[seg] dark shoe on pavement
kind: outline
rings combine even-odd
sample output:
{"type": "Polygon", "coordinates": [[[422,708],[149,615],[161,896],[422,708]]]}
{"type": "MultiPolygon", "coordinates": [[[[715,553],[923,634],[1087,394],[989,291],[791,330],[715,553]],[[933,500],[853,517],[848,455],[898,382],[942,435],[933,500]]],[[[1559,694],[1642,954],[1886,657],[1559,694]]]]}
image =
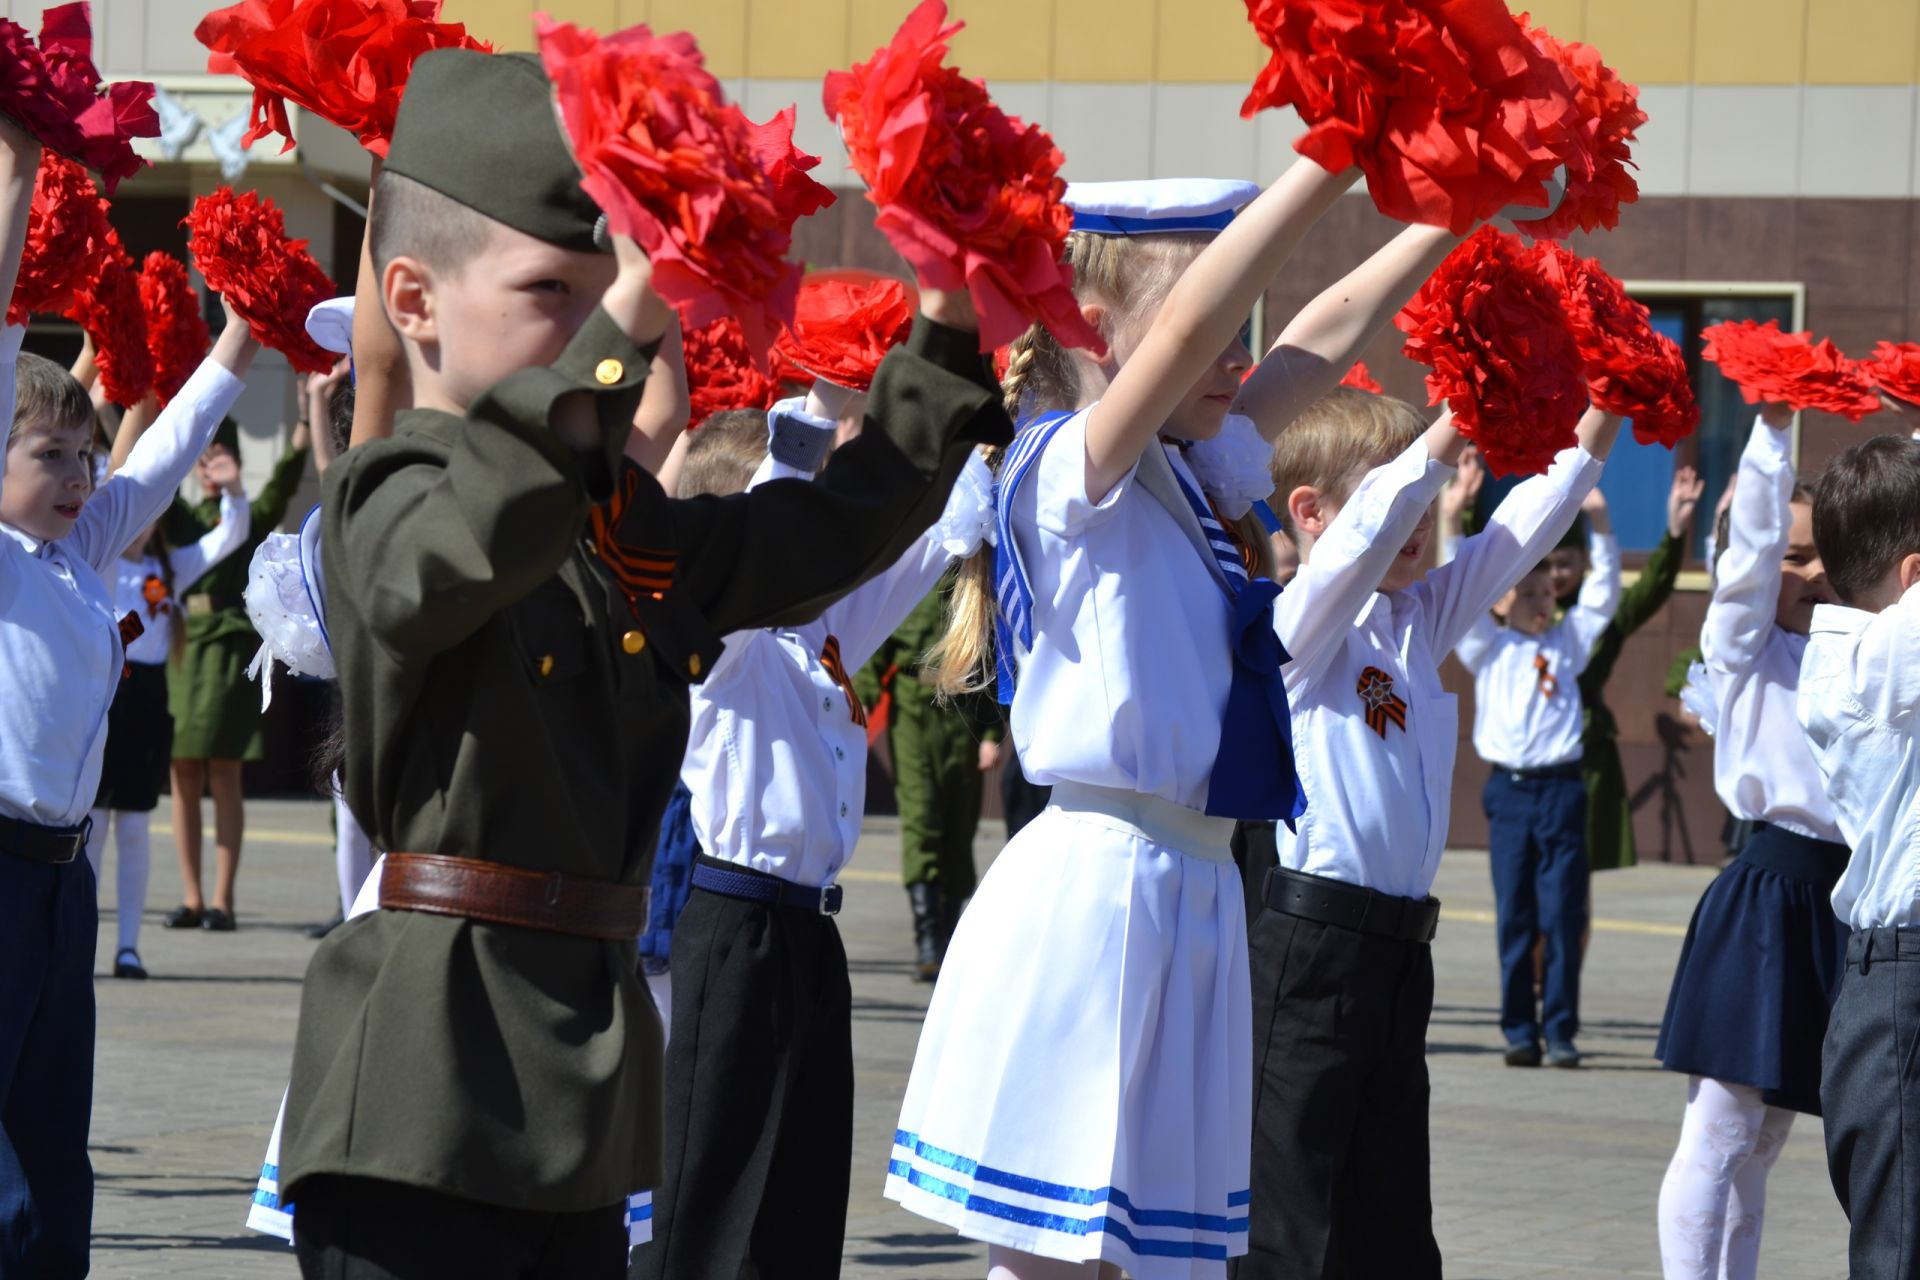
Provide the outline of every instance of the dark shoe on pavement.
{"type": "Polygon", "coordinates": [[[1528,1042],[1508,1045],[1503,1059],[1508,1067],[1537,1067],[1541,1064],[1542,1056],[1540,1047],[1537,1043],[1528,1042]]]}
{"type": "Polygon", "coordinates": [[[920,882],[907,886],[912,912],[916,944],[915,979],[921,982],[934,982],[939,974],[941,958],[940,917],[940,886],[933,882],[920,882]]]}
{"type": "Polygon", "coordinates": [[[145,980],[149,977],[148,973],[140,962],[140,958],[136,950],[130,947],[120,949],[116,955],[113,970],[113,978],[145,980]]]}
{"type": "Polygon", "coordinates": [[[315,940],[322,939],[345,922],[344,912],[337,912],[334,916],[326,922],[310,926],[305,931],[308,937],[315,940]]]}
{"type": "Polygon", "coordinates": [[[217,908],[208,908],[204,915],[202,926],[208,932],[232,932],[237,928],[233,915],[227,911],[217,908]]]}
{"type": "Polygon", "coordinates": [[[190,929],[203,927],[203,914],[201,910],[182,905],[163,918],[163,926],[170,929],[190,929]]]}
{"type": "Polygon", "coordinates": [[[1572,1069],[1580,1067],[1582,1059],[1580,1054],[1571,1043],[1550,1044],[1547,1053],[1547,1062],[1550,1067],[1565,1069],[1572,1069]]]}

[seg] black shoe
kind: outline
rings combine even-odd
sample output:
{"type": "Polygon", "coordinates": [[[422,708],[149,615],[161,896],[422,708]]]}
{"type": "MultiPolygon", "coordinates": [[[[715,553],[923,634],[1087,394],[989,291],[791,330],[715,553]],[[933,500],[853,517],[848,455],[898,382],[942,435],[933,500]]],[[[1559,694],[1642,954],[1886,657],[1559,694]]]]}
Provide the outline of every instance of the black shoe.
{"type": "Polygon", "coordinates": [[[306,936],[314,940],[322,939],[345,922],[346,918],[344,912],[338,912],[326,922],[310,926],[305,930],[306,936]]]}
{"type": "Polygon", "coordinates": [[[1505,1052],[1504,1060],[1507,1067],[1538,1067],[1542,1060],[1541,1048],[1537,1043],[1527,1042],[1509,1045],[1505,1052]]]}
{"type": "Polygon", "coordinates": [[[915,977],[917,981],[930,983],[937,979],[940,968],[940,891],[937,883],[921,882],[907,886],[913,918],[916,943],[915,977]]]}
{"type": "Polygon", "coordinates": [[[145,980],[149,977],[148,973],[141,963],[137,951],[132,947],[120,949],[116,955],[113,970],[113,978],[145,980]]]}
{"type": "Polygon", "coordinates": [[[163,918],[163,926],[169,929],[192,929],[202,927],[204,918],[201,910],[182,905],[163,918]]]}
{"type": "Polygon", "coordinates": [[[1580,1067],[1583,1058],[1570,1041],[1550,1045],[1547,1052],[1546,1061],[1549,1066],[1562,1069],[1575,1069],[1580,1067]]]}
{"type": "Polygon", "coordinates": [[[235,919],[231,913],[218,908],[210,908],[203,914],[202,929],[212,932],[233,932],[236,928],[235,919]]]}

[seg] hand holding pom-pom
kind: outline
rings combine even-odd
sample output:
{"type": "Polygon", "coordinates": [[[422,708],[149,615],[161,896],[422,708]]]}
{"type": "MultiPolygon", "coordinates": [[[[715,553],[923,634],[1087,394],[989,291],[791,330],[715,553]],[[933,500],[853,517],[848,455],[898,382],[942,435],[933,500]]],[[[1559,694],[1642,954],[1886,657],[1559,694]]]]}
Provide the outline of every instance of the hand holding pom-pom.
{"type": "Polygon", "coordinates": [[[154,391],[163,406],[173,398],[205,357],[210,343],[210,335],[186,266],[166,253],[155,251],[146,257],[139,278],[139,297],[146,319],[148,342],[154,370],[154,391]]]}
{"type": "Polygon", "coordinates": [[[1702,358],[1717,363],[1722,373],[1737,383],[1748,404],[1782,403],[1796,410],[1814,410],[1838,414],[1856,422],[1881,408],[1879,397],[1856,363],[1843,356],[1830,340],[1812,341],[1810,332],[1784,333],[1772,319],[1763,324],[1747,320],[1714,324],[1701,332],[1706,344],[1702,358]]]}
{"type": "Polygon", "coordinates": [[[793,148],[793,108],[757,125],[726,99],[690,34],[656,36],[643,24],[603,38],[543,16],[538,21],[541,57],[553,82],[565,129],[583,174],[582,185],[606,213],[611,231],[637,240],[652,260],[652,289],[678,309],[684,329],[695,330],[727,315],[739,320],[754,361],[764,361],[780,329],[791,315],[802,269],[786,260],[795,222],[833,202],[833,194],[807,175],[819,160],[793,148]]]}
{"type": "Polygon", "coordinates": [[[260,344],[281,352],[298,373],[325,372],[335,358],[315,344],[304,328],[307,314],[316,303],[336,295],[335,285],[306,249],[306,241],[288,239],[280,209],[254,191],[238,195],[225,186],[197,200],[184,224],[190,229],[189,249],[209,287],[244,321],[260,344]]]}
{"type": "Polygon", "coordinates": [[[145,316],[133,263],[116,237],[111,238],[109,251],[101,260],[95,277],[76,290],[66,313],[93,339],[101,384],[108,401],[119,406],[132,406],[144,398],[153,383],[154,371],[145,316]]]}
{"type": "Polygon", "coordinates": [[[1577,443],[1575,428],[1588,402],[1582,361],[1558,294],[1536,271],[1516,238],[1484,226],[1448,257],[1394,322],[1407,336],[1404,354],[1430,368],[1426,381],[1432,403],[1447,402],[1461,434],[1477,445],[1492,475],[1543,473],[1558,452],[1577,443]]]}
{"type": "Polygon", "coordinates": [[[244,0],[205,15],[194,34],[209,50],[208,71],[236,75],[252,84],[251,126],[240,141],[243,148],[275,132],[286,139],[282,152],[295,145],[287,105],[289,101],[354,134],[368,151],[384,158],[411,67],[422,54],[438,48],[467,48],[489,53],[492,46],[468,36],[463,25],[439,23],[441,0],[244,0]]]}
{"type": "Polygon", "coordinates": [[[766,354],[752,351],[738,322],[726,315],[701,328],[685,330],[683,338],[684,359],[690,399],[689,431],[695,429],[713,414],[736,409],[769,410],[781,397],[781,383],[762,370],[767,366],[766,354]]]}
{"type": "Polygon", "coordinates": [[[880,210],[875,223],[913,267],[923,288],[971,294],[983,352],[1003,346],[1038,320],[1065,345],[1104,351],[1104,342],[1084,318],[1072,293],[1072,271],[1063,260],[1072,215],[1063,203],[1062,155],[1045,132],[1009,116],[993,102],[984,85],[943,64],[950,38],[963,24],[945,25],[945,0],[924,0],[901,25],[892,42],[864,63],[826,76],[823,100],[828,117],[839,123],[852,166],[869,186],[868,199],[880,210]]]}
{"type": "Polygon", "coordinates": [[[899,280],[853,272],[821,272],[808,275],[802,282],[793,320],[775,345],[776,358],[811,378],[820,378],[853,390],[868,391],[878,366],[889,349],[906,338],[915,313],[906,288],[899,280]]]}
{"type": "Polygon", "coordinates": [[[7,311],[7,324],[24,325],[35,312],[65,313],[71,306],[75,291],[98,276],[103,261],[117,243],[107,219],[105,202],[99,196],[92,180],[76,162],[55,154],[43,154],[36,176],[18,278],[7,311]]]}
{"type": "Polygon", "coordinates": [[[1542,54],[1557,63],[1575,84],[1575,144],[1568,152],[1567,192],[1550,216],[1526,221],[1518,228],[1530,237],[1560,239],[1577,230],[1612,229],[1618,225],[1620,206],[1639,200],[1639,188],[1631,172],[1631,147],[1636,131],[1649,117],[1638,105],[1638,88],[1621,80],[1592,47],[1578,42],[1560,42],[1543,29],[1530,26],[1528,14],[1516,20],[1542,54]]]}
{"type": "Polygon", "coordinates": [[[1534,246],[1533,260],[1542,277],[1558,291],[1585,368],[1591,402],[1606,412],[1631,419],[1636,439],[1643,443],[1661,443],[1670,449],[1697,429],[1699,414],[1684,357],[1675,343],[1652,329],[1648,309],[1628,296],[1618,282],[1594,261],[1578,257],[1558,244],[1542,241],[1534,246]]]}

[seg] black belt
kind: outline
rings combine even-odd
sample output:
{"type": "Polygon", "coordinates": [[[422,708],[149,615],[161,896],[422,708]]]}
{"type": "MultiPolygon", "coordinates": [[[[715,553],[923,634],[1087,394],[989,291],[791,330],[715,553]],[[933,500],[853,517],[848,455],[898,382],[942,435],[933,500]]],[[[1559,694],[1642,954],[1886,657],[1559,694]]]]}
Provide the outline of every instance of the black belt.
{"type": "Polygon", "coordinates": [[[76,826],[68,827],[45,826],[0,816],[0,852],[40,863],[60,865],[72,862],[82,854],[86,848],[92,824],[90,815],[76,826]]]}
{"type": "Polygon", "coordinates": [[[767,905],[796,908],[826,916],[836,916],[842,908],[843,890],[838,884],[817,887],[798,885],[771,875],[701,854],[697,856],[691,877],[692,886],[720,895],[767,905]]]}
{"type": "Polygon", "coordinates": [[[1736,856],[1741,864],[1769,871],[1784,877],[1809,883],[1831,891],[1850,860],[1851,852],[1846,845],[1805,836],[1765,822],[1757,822],[1752,834],[1736,856]]]}
{"type": "Polygon", "coordinates": [[[1389,895],[1336,880],[1277,867],[1268,872],[1261,896],[1270,910],[1367,934],[1402,941],[1429,942],[1436,934],[1440,905],[1436,898],[1414,899],[1389,895]]]}
{"type": "Polygon", "coordinates": [[[1495,765],[1493,771],[1515,782],[1568,778],[1578,778],[1582,776],[1582,765],[1578,760],[1561,764],[1534,768],[1513,768],[1495,765]]]}

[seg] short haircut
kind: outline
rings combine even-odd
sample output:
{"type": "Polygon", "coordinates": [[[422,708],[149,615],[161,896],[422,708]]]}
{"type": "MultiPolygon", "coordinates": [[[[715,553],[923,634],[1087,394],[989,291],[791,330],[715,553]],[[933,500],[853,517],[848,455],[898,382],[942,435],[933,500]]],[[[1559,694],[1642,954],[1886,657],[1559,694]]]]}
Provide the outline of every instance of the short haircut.
{"type": "Polygon", "coordinates": [[[1343,504],[1353,487],[1352,474],[1358,467],[1372,468],[1402,453],[1428,429],[1419,411],[1404,401],[1348,387],[1338,387],[1306,408],[1278,437],[1271,464],[1276,502],[1284,506],[1295,489],[1305,486],[1343,504]]]}
{"type": "Polygon", "coordinates": [[[1868,439],[1840,453],[1819,479],[1813,497],[1814,534],[1827,578],[1842,601],[1852,603],[1871,590],[1903,557],[1920,552],[1920,442],[1889,433],[1868,439]]]}
{"type": "Polygon", "coordinates": [[[1583,554],[1587,551],[1589,539],[1589,522],[1585,513],[1579,513],[1556,545],[1555,550],[1574,550],[1583,554]]]}
{"type": "Polygon", "coordinates": [[[18,354],[15,372],[15,408],[8,439],[9,444],[25,426],[68,427],[87,431],[90,443],[97,428],[94,409],[87,391],[66,368],[47,358],[28,352],[18,354]]]}
{"type": "Polygon", "coordinates": [[[315,429],[324,429],[328,431],[336,454],[343,452],[350,446],[356,401],[356,390],[350,379],[347,383],[337,386],[328,407],[328,421],[324,424],[312,424],[315,429]]]}
{"type": "Polygon", "coordinates": [[[456,276],[489,242],[493,220],[424,184],[400,174],[383,170],[373,188],[369,233],[375,270],[382,273],[394,258],[413,258],[429,270],[456,276]]]}
{"type": "Polygon", "coordinates": [[[745,409],[724,411],[710,416],[695,430],[682,463],[676,496],[686,498],[707,495],[724,496],[743,492],[768,453],[767,418],[763,411],[745,409]]]}

